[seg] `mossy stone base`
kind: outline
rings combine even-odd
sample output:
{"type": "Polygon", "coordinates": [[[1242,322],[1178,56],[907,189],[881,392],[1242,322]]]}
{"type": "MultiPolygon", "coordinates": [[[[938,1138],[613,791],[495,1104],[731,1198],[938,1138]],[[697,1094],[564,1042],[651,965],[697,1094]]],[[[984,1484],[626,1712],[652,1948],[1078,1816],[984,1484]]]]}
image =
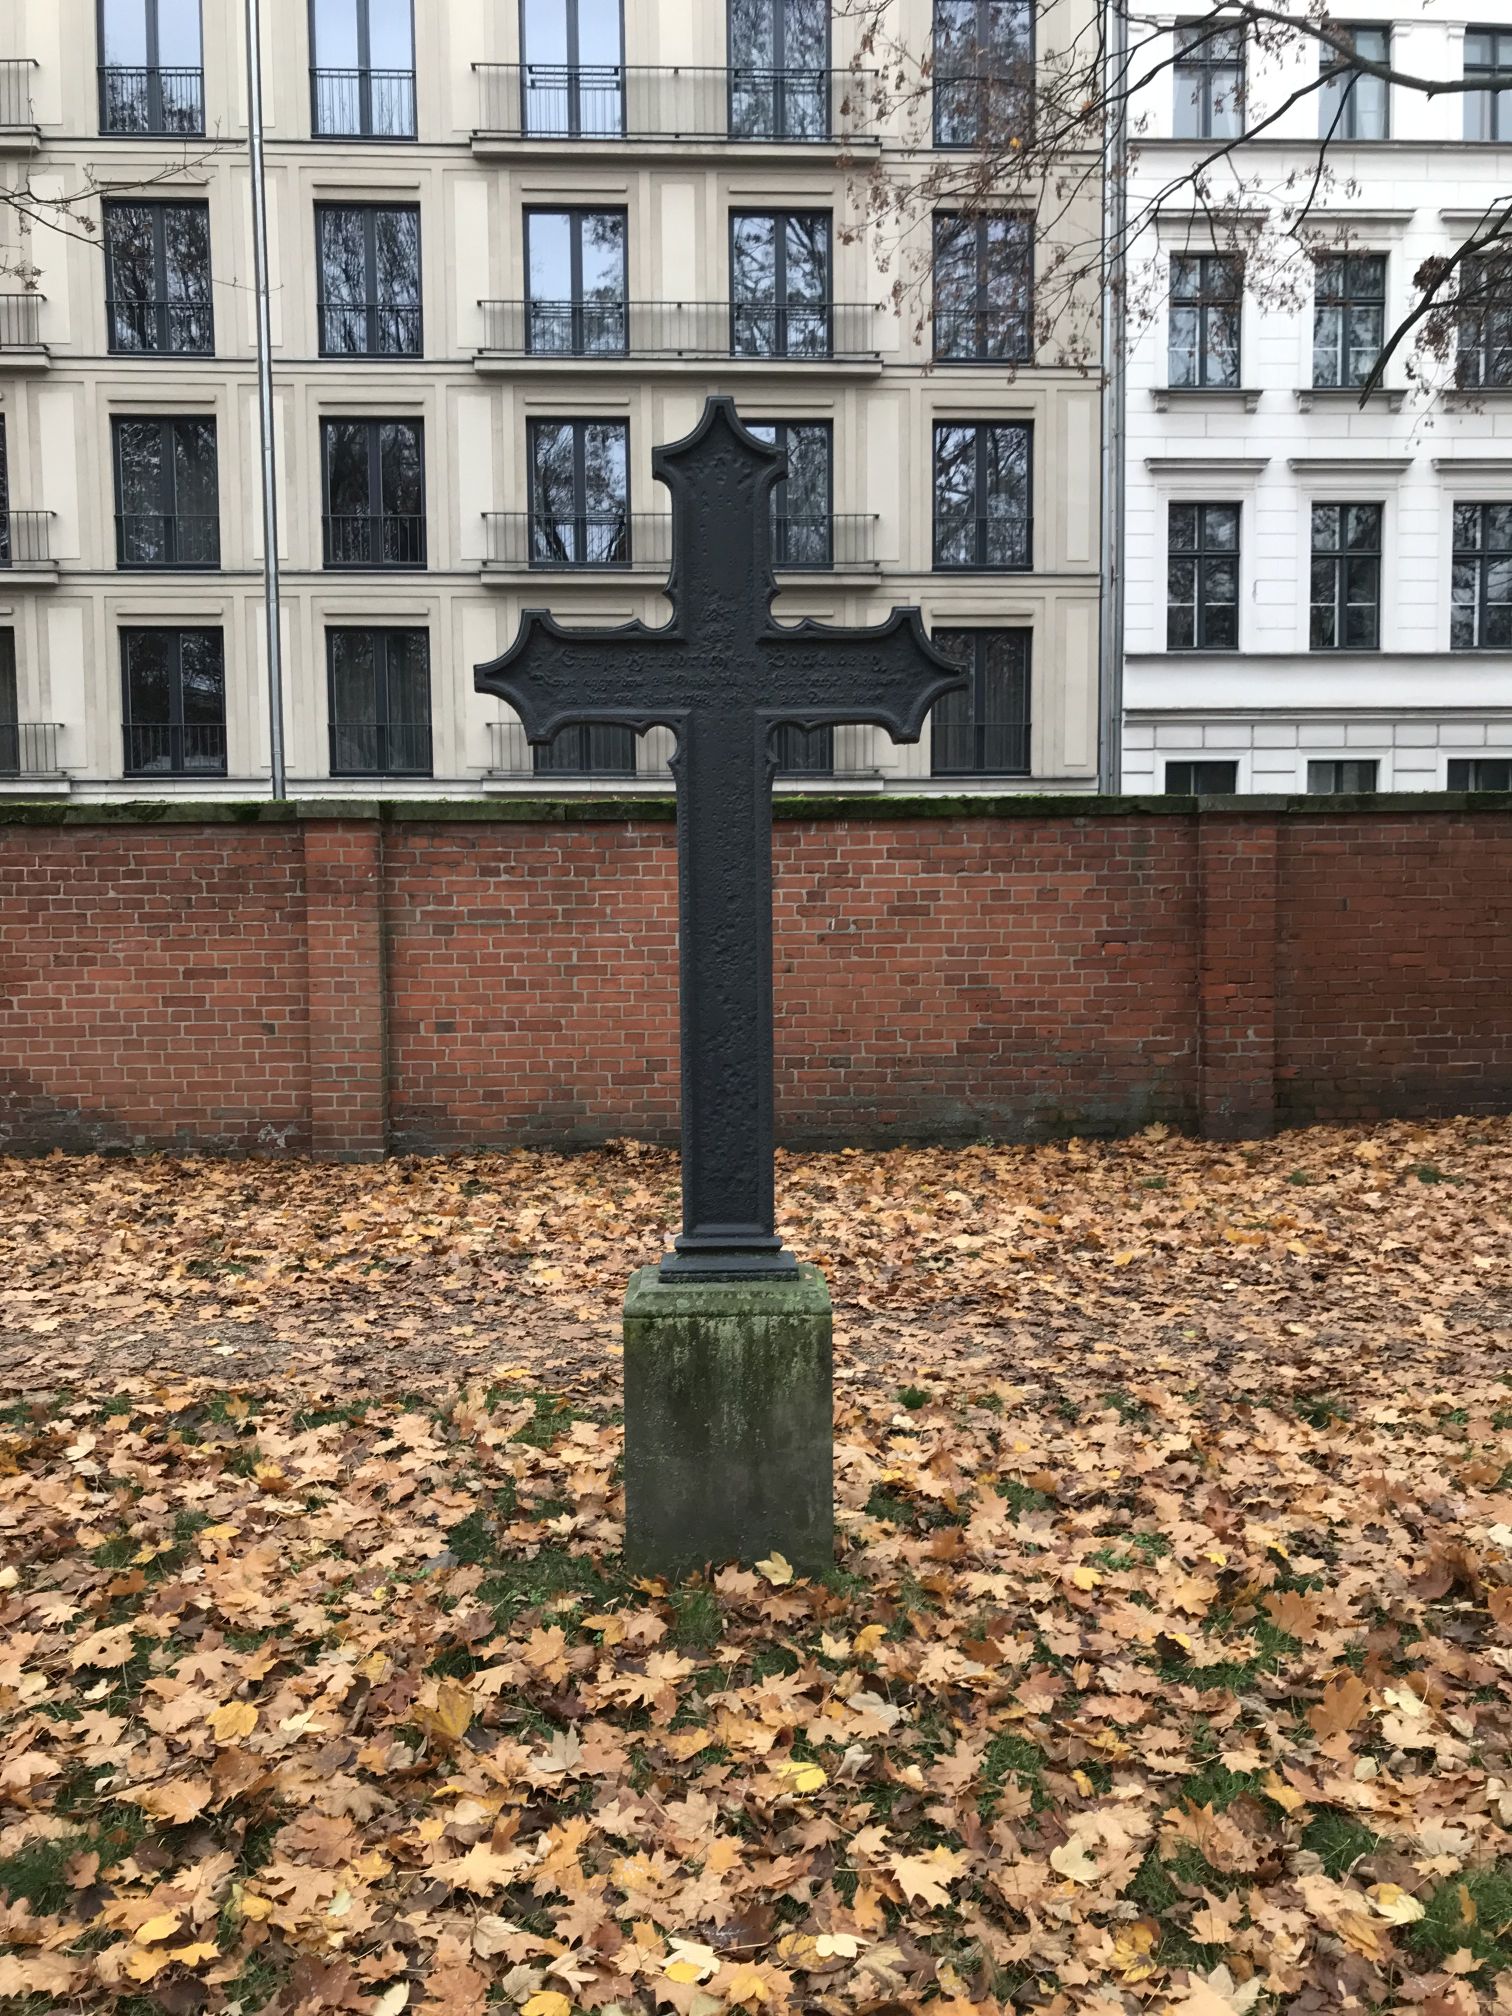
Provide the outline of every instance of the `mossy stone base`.
{"type": "Polygon", "coordinates": [[[790,1280],[663,1282],[655,1266],[640,1269],[630,1281],[625,1308],[626,1561],[637,1572],[675,1575],[711,1562],[753,1562],[778,1551],[803,1572],[828,1569],[833,1559],[833,1448],[832,1311],[826,1283],[816,1266],[804,1264],[790,1280]]]}

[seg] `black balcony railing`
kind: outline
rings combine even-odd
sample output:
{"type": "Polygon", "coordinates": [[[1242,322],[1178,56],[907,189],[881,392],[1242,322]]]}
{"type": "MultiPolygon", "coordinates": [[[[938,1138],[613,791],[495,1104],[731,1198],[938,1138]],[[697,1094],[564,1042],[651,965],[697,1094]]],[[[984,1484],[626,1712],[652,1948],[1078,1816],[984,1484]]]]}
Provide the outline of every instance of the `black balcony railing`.
{"type": "MultiPolygon", "coordinates": [[[[665,761],[647,763],[641,742],[630,730],[610,724],[590,724],[562,732],[546,747],[533,748],[517,720],[489,723],[492,776],[520,780],[543,777],[637,781],[668,787],[672,775],[665,761]]],[[[879,773],[877,732],[858,725],[811,731],[782,727],[775,732],[773,748],[779,779],[874,777],[879,773]]]]}
{"type": "Polygon", "coordinates": [[[226,775],[226,732],[223,725],[137,725],[128,723],[124,727],[124,767],[126,776],[195,775],[226,775]]]}
{"type": "Polygon", "coordinates": [[[110,352],[118,354],[214,354],[213,309],[210,301],[194,302],[177,299],[147,299],[127,300],[107,297],[107,336],[110,352]]]}
{"type": "Polygon", "coordinates": [[[51,512],[35,510],[0,511],[0,567],[25,568],[51,565],[50,540],[51,512]]]}
{"type": "Polygon", "coordinates": [[[0,130],[30,130],[36,125],[31,96],[32,73],[35,66],[30,58],[0,60],[0,130]]]}
{"type": "Polygon", "coordinates": [[[154,569],[160,570],[217,569],[220,565],[220,524],[218,514],[117,513],[116,518],[118,565],[121,570],[154,569]]]}
{"type": "Polygon", "coordinates": [[[21,723],[0,720],[0,777],[14,778],[52,776],[58,773],[58,740],[62,727],[55,723],[21,723]]]}
{"type": "Polygon", "coordinates": [[[386,303],[323,303],[319,304],[321,355],[332,357],[352,357],[421,356],[423,344],[422,311],[419,305],[398,306],[386,303]]]}
{"type": "Polygon", "coordinates": [[[997,721],[992,719],[945,724],[936,715],[931,724],[932,771],[935,776],[1028,776],[1030,772],[1030,725],[1027,720],[997,721]]]}
{"type": "Polygon", "coordinates": [[[311,70],[312,130],[315,136],[395,139],[416,137],[415,71],[411,70],[343,69],[318,68],[311,70]]]}
{"type": "Polygon", "coordinates": [[[1033,522],[1029,516],[952,514],[935,516],[934,525],[934,568],[939,571],[1028,571],[1032,570],[1033,522]]]}
{"type": "Polygon", "coordinates": [[[0,350],[40,348],[40,312],[42,297],[35,293],[0,293],[0,350]]]}
{"type": "Polygon", "coordinates": [[[479,134],[507,139],[598,140],[714,140],[813,143],[862,138],[869,129],[869,89],[865,73],[812,68],[783,70],[741,67],[509,64],[475,64],[479,82],[479,134]]]}
{"type": "Polygon", "coordinates": [[[203,71],[198,68],[181,68],[102,66],[99,72],[101,133],[116,135],[203,135],[205,128],[203,71]]]}
{"type": "Polygon", "coordinates": [[[934,355],[940,361],[1026,361],[1032,356],[1027,314],[1001,310],[971,310],[936,307],[933,323],[934,355]]]}
{"type": "Polygon", "coordinates": [[[421,515],[327,514],[324,519],[324,562],[326,569],[424,569],[427,563],[426,519],[421,515]]]}
{"type": "Polygon", "coordinates": [[[484,318],[484,353],[514,357],[734,358],[776,362],[869,360],[877,357],[877,306],[870,303],[769,304],[758,302],[686,302],[642,301],[586,303],[485,300],[479,303],[484,318]]]}
{"type": "MultiPolygon", "coordinates": [[[[664,512],[561,517],[523,512],[485,514],[487,565],[504,569],[668,573],[671,559],[671,518],[664,512]]],[[[875,513],[837,513],[814,517],[775,516],[772,531],[773,563],[779,571],[819,571],[875,565],[875,513]]]]}
{"type": "Polygon", "coordinates": [[[431,776],[433,765],[431,723],[361,722],[330,723],[330,763],[332,776],[431,776]]]}

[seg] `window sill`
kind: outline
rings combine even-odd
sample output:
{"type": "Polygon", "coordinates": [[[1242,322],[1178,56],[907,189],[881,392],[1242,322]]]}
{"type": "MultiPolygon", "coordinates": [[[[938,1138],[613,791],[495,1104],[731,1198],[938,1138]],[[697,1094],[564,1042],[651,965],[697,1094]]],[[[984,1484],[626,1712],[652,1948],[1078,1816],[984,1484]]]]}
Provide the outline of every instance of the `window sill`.
{"type": "Polygon", "coordinates": [[[1299,411],[1309,412],[1318,404],[1325,407],[1360,406],[1363,398],[1367,406],[1380,406],[1393,413],[1401,411],[1405,398],[1405,389],[1398,387],[1379,387],[1364,396],[1360,387],[1305,387],[1296,389],[1293,396],[1299,411]]]}
{"type": "Polygon", "coordinates": [[[1174,402],[1178,405],[1207,403],[1240,406],[1247,412],[1257,411],[1262,395],[1261,389],[1238,387],[1157,387],[1151,389],[1151,397],[1157,411],[1166,412],[1174,402]]]}

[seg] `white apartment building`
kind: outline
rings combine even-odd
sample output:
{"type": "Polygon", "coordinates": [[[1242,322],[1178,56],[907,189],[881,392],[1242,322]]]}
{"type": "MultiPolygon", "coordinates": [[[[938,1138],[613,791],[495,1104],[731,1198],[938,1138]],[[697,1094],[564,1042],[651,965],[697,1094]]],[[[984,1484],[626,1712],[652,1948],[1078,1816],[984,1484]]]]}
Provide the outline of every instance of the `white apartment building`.
{"type": "MultiPolygon", "coordinates": [[[[1130,213],[1155,205],[1133,273],[1160,305],[1140,333],[1128,375],[1124,789],[1245,793],[1512,787],[1512,349],[1507,315],[1462,332],[1458,354],[1434,366],[1405,346],[1362,411],[1357,388],[1411,298],[1411,278],[1426,257],[1458,247],[1492,200],[1512,192],[1512,92],[1428,95],[1360,80],[1341,108],[1336,85],[1283,109],[1317,54],[1279,58],[1221,41],[1183,52],[1180,16],[1172,14],[1173,57],[1138,105],[1130,213]],[[1309,217],[1313,251],[1280,275],[1267,264],[1259,301],[1241,286],[1242,241],[1221,241],[1189,189],[1160,206],[1154,200],[1235,121],[1241,88],[1248,138],[1230,168],[1212,170],[1213,194],[1247,210],[1262,260],[1303,201],[1318,160],[1320,122],[1338,121],[1326,180],[1309,217]]],[[[1504,5],[1466,14],[1463,0],[1430,0],[1397,20],[1350,0],[1328,10],[1355,31],[1360,49],[1426,78],[1457,78],[1512,61],[1512,21],[1504,5]]]]}
{"type": "MultiPolygon", "coordinates": [[[[780,616],[865,624],[911,602],[972,675],[969,695],[943,705],[917,748],[865,729],[787,740],[785,771],[817,788],[1095,789],[1098,721],[1098,385],[1033,350],[1034,233],[1014,214],[921,220],[935,256],[932,312],[896,312],[857,180],[870,167],[917,179],[936,149],[973,145],[979,72],[1019,60],[1033,29],[1047,58],[1089,0],[1036,9],[990,0],[896,0],[899,33],[937,54],[934,107],[872,131],[852,76],[847,16],[824,0],[325,0],[263,0],[288,780],[299,795],[666,787],[666,735],[577,730],[540,755],[505,708],[473,691],[473,668],[507,647],[527,606],[594,623],[666,617],[667,498],[651,478],[652,448],[687,433],[714,390],[787,445],[790,475],[775,502],[780,616]]],[[[103,798],[264,794],[270,774],[243,0],[9,0],[0,11],[0,178],[47,201],[87,190],[85,229],[0,219],[0,792],[103,798]]]]}

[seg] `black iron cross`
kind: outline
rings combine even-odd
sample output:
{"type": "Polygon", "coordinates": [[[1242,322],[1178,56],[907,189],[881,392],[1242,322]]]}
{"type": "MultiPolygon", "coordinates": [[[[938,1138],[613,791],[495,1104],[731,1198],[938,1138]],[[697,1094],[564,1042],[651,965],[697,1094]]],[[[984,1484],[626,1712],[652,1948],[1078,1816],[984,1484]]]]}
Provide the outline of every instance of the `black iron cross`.
{"type": "Polygon", "coordinates": [[[916,742],[932,704],[964,681],[927,640],[917,609],[896,609],[881,626],[845,631],[812,622],[784,626],[772,620],[771,489],[785,472],[786,455],[747,432],[728,397],[711,397],[693,433],[654,454],[653,469],[672,496],[671,622],[657,630],[637,621],[610,629],[562,628],[543,610],[524,611],[520,634],[502,658],[476,670],[477,690],[498,695],[514,707],[534,745],[577,723],[616,723],[639,732],[661,724],[675,731],[680,877],[683,1233],[661,1267],[663,1278],[782,1276],[797,1266],[774,1230],[771,822],[774,730],[869,722],[916,742]]]}

